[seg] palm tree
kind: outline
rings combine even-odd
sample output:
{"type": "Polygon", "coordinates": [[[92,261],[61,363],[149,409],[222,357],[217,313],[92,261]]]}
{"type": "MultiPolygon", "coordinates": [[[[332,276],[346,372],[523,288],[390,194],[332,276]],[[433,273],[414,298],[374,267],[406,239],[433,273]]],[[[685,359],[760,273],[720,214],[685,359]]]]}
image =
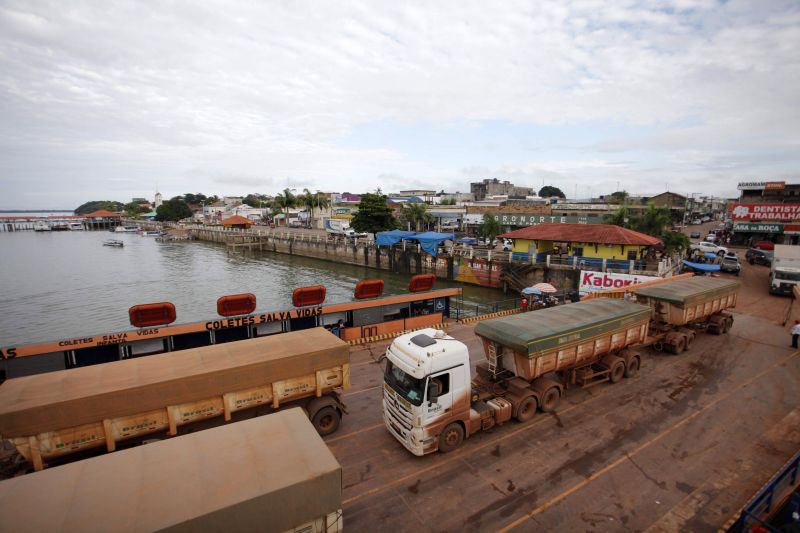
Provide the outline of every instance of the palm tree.
{"type": "Polygon", "coordinates": [[[661,208],[655,206],[653,202],[650,202],[647,209],[636,223],[637,230],[650,235],[660,237],[664,236],[667,227],[671,222],[671,215],[668,208],[663,207],[661,208]]]}
{"type": "Polygon", "coordinates": [[[281,194],[280,192],[273,200],[272,205],[273,211],[275,215],[288,211],[288,209],[295,206],[297,202],[297,197],[286,187],[281,194]]]}
{"type": "Polygon", "coordinates": [[[416,231],[420,231],[421,224],[429,224],[434,219],[427,211],[427,205],[423,203],[406,203],[402,208],[400,214],[401,223],[402,222],[406,223],[409,229],[413,226],[415,227],[416,231]]]}

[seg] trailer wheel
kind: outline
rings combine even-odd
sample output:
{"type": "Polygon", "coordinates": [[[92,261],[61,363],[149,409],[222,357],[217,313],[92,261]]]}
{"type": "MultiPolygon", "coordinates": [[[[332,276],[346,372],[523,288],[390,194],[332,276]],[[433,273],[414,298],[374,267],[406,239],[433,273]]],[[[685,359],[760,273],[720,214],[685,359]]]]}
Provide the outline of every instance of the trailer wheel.
{"type": "Polygon", "coordinates": [[[652,345],[653,349],[657,351],[658,352],[662,352],[664,348],[664,346],[663,342],[659,341],[657,342],[656,342],[652,345]]]}
{"type": "Polygon", "coordinates": [[[516,414],[515,418],[520,422],[526,422],[534,417],[537,409],[537,399],[533,396],[528,396],[521,401],[516,414]]]}
{"type": "Polygon", "coordinates": [[[331,406],[326,406],[318,411],[311,420],[314,427],[321,436],[325,436],[335,432],[338,428],[340,423],[341,417],[337,409],[331,406]]]}
{"type": "Polygon", "coordinates": [[[625,373],[626,369],[624,361],[620,360],[613,363],[610,369],[609,379],[611,383],[616,383],[620,381],[623,377],[625,373]]]}
{"type": "Polygon", "coordinates": [[[542,402],[541,409],[544,412],[552,412],[556,410],[560,401],[561,393],[558,387],[554,386],[547,390],[544,394],[542,398],[542,402]]]}
{"type": "Polygon", "coordinates": [[[630,360],[624,371],[624,377],[628,378],[632,378],[637,374],[640,367],[640,361],[639,357],[634,357],[630,359],[630,360]]]}
{"type": "Polygon", "coordinates": [[[671,345],[670,344],[671,352],[676,355],[683,352],[685,347],[685,338],[681,337],[671,345]]]}
{"type": "Polygon", "coordinates": [[[451,423],[443,430],[439,437],[439,451],[443,453],[448,453],[458,448],[463,441],[464,435],[464,430],[459,423],[451,423]]]}

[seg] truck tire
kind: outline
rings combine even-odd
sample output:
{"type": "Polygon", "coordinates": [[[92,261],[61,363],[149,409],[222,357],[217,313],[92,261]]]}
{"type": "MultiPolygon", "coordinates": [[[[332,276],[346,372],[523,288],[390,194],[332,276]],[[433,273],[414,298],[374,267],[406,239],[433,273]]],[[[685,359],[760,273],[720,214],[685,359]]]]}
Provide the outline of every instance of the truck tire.
{"type": "Polygon", "coordinates": [[[528,396],[520,402],[515,419],[520,422],[526,422],[533,418],[537,410],[538,402],[534,396],[528,396]]]}
{"type": "Polygon", "coordinates": [[[451,423],[445,427],[439,437],[439,443],[438,450],[443,453],[448,453],[458,448],[463,441],[464,437],[464,430],[459,423],[451,423]]]}
{"type": "Polygon", "coordinates": [[[326,406],[318,411],[313,417],[311,421],[314,427],[321,436],[325,436],[333,433],[338,429],[341,419],[341,417],[337,409],[331,406],[326,406]]]}
{"type": "Polygon", "coordinates": [[[630,359],[630,360],[624,371],[624,377],[628,378],[632,378],[637,374],[640,367],[640,361],[639,357],[634,357],[630,359]]]}
{"type": "Polygon", "coordinates": [[[542,402],[541,407],[542,412],[552,412],[556,410],[560,402],[561,393],[559,388],[554,386],[547,390],[542,397],[542,402]]]}
{"type": "Polygon", "coordinates": [[[672,342],[674,343],[670,344],[670,350],[673,354],[677,355],[683,352],[685,347],[685,338],[682,337],[672,342]]]}
{"type": "Polygon", "coordinates": [[[620,381],[623,377],[626,371],[626,367],[624,361],[620,359],[621,360],[616,361],[611,365],[609,375],[609,379],[611,383],[616,383],[620,381]]]}

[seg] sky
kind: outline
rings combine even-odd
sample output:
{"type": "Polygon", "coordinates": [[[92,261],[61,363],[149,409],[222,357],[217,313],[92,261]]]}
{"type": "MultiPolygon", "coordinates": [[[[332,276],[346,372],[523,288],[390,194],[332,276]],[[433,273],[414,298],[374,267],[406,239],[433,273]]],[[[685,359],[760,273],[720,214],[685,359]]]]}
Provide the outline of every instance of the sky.
{"type": "Polygon", "coordinates": [[[586,198],[621,190],[644,195],[668,191],[736,197],[738,181],[782,180],[800,183],[800,2],[763,0],[715,2],[710,0],[501,2],[471,1],[280,2],[188,1],[158,2],[0,1],[0,209],[71,209],[88,200],[116,200],[200,192],[210,195],[271,194],[287,188],[345,192],[396,191],[416,188],[466,192],[470,182],[488,178],[507,179],[520,186],[556,185],[570,197],[586,198]]]}

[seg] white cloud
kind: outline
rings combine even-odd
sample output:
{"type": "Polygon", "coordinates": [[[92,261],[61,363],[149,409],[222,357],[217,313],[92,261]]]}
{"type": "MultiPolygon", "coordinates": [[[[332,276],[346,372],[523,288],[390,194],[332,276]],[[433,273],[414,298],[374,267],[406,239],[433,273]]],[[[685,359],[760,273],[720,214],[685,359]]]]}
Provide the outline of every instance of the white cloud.
{"type": "Polygon", "coordinates": [[[219,2],[154,4],[120,3],[3,2],[0,9],[0,175],[6,192],[2,207],[24,207],[29,189],[53,182],[46,205],[71,205],[108,194],[108,178],[139,180],[144,196],[153,183],[173,192],[239,193],[292,181],[320,189],[372,190],[389,176],[403,176],[398,182],[466,190],[470,175],[460,169],[475,166],[519,177],[538,184],[543,176],[578,184],[599,181],[636,190],[670,177],[678,191],[705,186],[709,192],[734,194],[737,179],[792,175],[798,164],[800,10],[795,2],[726,2],[677,0],[670,2],[511,2],[493,6],[479,1],[440,3],[235,3],[219,2]],[[547,163],[518,154],[498,156],[494,150],[475,153],[471,161],[431,159],[422,147],[342,147],[340,141],[357,125],[384,121],[404,124],[491,121],[598,128],[607,123],[646,127],[647,135],[614,135],[592,145],[540,146],[547,163]]]}

